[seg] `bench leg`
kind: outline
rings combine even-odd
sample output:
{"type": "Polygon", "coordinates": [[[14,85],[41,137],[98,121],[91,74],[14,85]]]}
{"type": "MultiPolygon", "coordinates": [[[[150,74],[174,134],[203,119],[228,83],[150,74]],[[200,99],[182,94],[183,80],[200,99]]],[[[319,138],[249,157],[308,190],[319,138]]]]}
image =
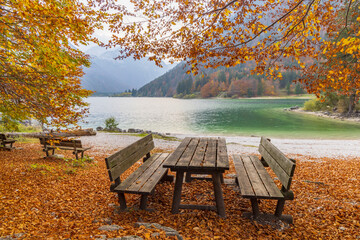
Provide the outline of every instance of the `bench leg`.
{"type": "Polygon", "coordinates": [[[258,203],[256,198],[250,198],[251,203],[252,207],[253,215],[254,219],[258,217],[259,215],[259,208],[258,203]]]}
{"type": "Polygon", "coordinates": [[[146,210],[147,204],[148,196],[147,194],[143,194],[141,195],[140,204],[140,209],[142,210],[146,210]]]}
{"type": "Polygon", "coordinates": [[[184,171],[177,171],[176,176],[174,191],[172,206],[171,214],[172,213],[174,214],[179,213],[179,209],[181,198],[182,187],[184,174],[184,171]]]}
{"type": "Polygon", "coordinates": [[[127,208],[126,201],[124,193],[118,193],[118,200],[120,204],[120,208],[121,210],[125,210],[127,208]]]}
{"type": "Polygon", "coordinates": [[[276,207],[275,214],[276,217],[281,217],[283,209],[284,209],[285,201],[285,199],[280,199],[280,201],[279,199],[276,207]]]}
{"type": "Polygon", "coordinates": [[[225,210],[224,201],[222,193],[221,184],[221,179],[222,173],[213,173],[212,176],[214,188],[215,199],[216,203],[217,211],[220,217],[225,218],[226,216],[225,210]]]}

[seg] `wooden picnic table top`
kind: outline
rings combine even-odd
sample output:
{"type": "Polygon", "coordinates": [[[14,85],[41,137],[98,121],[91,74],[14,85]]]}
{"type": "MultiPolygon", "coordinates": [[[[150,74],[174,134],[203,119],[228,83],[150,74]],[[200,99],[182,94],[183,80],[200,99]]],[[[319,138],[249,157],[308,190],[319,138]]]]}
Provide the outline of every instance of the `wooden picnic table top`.
{"type": "Polygon", "coordinates": [[[164,163],[163,167],[169,168],[173,171],[183,170],[186,171],[197,170],[220,171],[224,172],[225,170],[229,170],[229,163],[227,151],[225,138],[191,137],[186,137],[177,148],[164,163]]]}

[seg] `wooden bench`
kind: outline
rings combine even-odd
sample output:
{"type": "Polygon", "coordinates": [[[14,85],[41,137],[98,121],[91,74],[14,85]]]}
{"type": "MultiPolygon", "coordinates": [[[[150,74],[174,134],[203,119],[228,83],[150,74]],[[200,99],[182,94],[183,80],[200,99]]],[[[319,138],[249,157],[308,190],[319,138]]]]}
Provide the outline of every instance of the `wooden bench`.
{"type": "Polygon", "coordinates": [[[81,158],[85,157],[84,156],[84,152],[87,150],[91,149],[91,147],[83,148],[82,145],[81,140],[65,139],[58,138],[44,137],[40,137],[40,143],[43,147],[43,151],[46,153],[46,157],[50,157],[54,155],[56,149],[67,150],[71,150],[76,157],[77,160],[78,158],[78,154],[81,154],[81,158]],[[51,151],[53,152],[50,156],[49,152],[51,151]]]}
{"type": "Polygon", "coordinates": [[[167,176],[168,169],[163,167],[163,163],[168,157],[170,153],[156,153],[151,156],[150,152],[154,147],[152,135],[150,134],[119,151],[113,154],[105,159],[109,175],[110,181],[113,182],[110,187],[110,191],[115,192],[118,194],[119,201],[121,210],[125,210],[127,207],[124,193],[141,194],[140,205],[140,209],[146,210],[148,195],[153,193],[156,185],[160,180],[164,180],[173,181],[173,176],[167,176]],[[120,176],[128,169],[142,158],[143,157],[143,163],[129,176],[122,182],[120,176]]]}
{"type": "Polygon", "coordinates": [[[293,222],[292,217],[288,215],[281,215],[285,204],[285,200],[294,200],[294,195],[292,191],[290,191],[290,187],[296,164],[295,165],[295,160],[287,158],[282,152],[271,143],[269,139],[262,137],[260,142],[259,151],[261,155],[261,160],[256,156],[233,155],[233,159],[237,176],[236,181],[240,189],[242,197],[250,199],[252,207],[252,216],[255,220],[259,215],[258,199],[273,199],[278,201],[277,204],[274,216],[278,219],[291,223],[293,222]],[[280,190],[264,167],[270,167],[277,177],[281,184],[281,188],[280,190]]]}
{"type": "Polygon", "coordinates": [[[9,150],[14,149],[13,144],[13,143],[17,141],[13,139],[7,139],[6,135],[1,133],[0,136],[0,148],[3,149],[9,150]]]}

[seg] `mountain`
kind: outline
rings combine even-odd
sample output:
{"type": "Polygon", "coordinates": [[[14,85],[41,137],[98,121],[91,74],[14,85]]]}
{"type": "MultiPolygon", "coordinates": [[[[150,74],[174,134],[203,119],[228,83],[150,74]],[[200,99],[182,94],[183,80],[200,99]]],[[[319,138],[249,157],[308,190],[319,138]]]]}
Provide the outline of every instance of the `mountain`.
{"type": "Polygon", "coordinates": [[[146,84],[137,91],[137,96],[142,97],[171,97],[176,95],[176,97],[191,97],[200,96],[204,98],[220,96],[235,97],[273,96],[280,95],[298,94],[303,93],[301,86],[291,83],[301,75],[294,71],[282,71],[283,78],[275,81],[266,81],[266,77],[261,75],[251,75],[250,70],[254,68],[254,63],[240,64],[234,67],[227,68],[221,67],[214,69],[199,69],[204,73],[196,76],[185,73],[189,70],[189,66],[182,62],[161,76],[146,84]]]}
{"type": "Polygon", "coordinates": [[[113,93],[122,92],[128,89],[137,89],[155,78],[163,74],[172,67],[171,65],[163,64],[164,68],[159,68],[152,62],[143,59],[136,61],[130,58],[122,60],[113,60],[119,54],[117,49],[106,50],[105,48],[97,47],[93,47],[86,51],[85,53],[89,54],[91,58],[91,64],[90,68],[84,68],[85,75],[82,79],[82,86],[87,89],[95,91],[98,93],[113,93]]]}

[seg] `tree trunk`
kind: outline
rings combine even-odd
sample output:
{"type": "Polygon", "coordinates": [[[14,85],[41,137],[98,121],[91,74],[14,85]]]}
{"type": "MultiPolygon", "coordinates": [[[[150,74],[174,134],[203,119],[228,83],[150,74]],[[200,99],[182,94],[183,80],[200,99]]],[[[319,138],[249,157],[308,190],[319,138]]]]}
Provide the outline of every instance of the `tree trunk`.
{"type": "Polygon", "coordinates": [[[355,94],[351,94],[350,96],[348,110],[347,115],[350,116],[353,112],[354,111],[356,102],[355,101],[355,94]]]}

